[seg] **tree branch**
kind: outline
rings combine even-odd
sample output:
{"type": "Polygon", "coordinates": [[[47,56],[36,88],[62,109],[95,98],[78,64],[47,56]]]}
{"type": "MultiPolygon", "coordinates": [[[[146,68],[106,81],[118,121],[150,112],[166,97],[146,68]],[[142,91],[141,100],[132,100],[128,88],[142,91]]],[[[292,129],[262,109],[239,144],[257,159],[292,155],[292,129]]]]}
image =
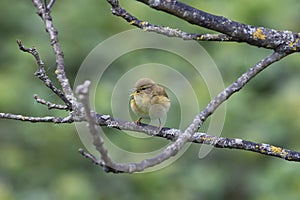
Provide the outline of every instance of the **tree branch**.
{"type": "MultiPolygon", "coordinates": [[[[99,163],[99,165],[103,167],[105,171],[109,172],[109,169],[116,169],[115,163],[113,162],[109,156],[107,151],[104,146],[104,141],[101,135],[99,134],[98,127],[96,124],[96,120],[95,113],[91,111],[89,104],[88,92],[90,84],[90,81],[85,81],[85,83],[76,87],[76,92],[79,96],[79,100],[80,100],[83,106],[86,118],[88,125],[89,131],[92,136],[93,144],[96,148],[96,150],[100,153],[102,161],[96,162],[94,163],[99,163]]],[[[117,172],[120,170],[113,170],[113,172],[117,172]]],[[[81,154],[87,157],[87,154],[81,154]]],[[[95,159],[94,155],[93,158],[95,159]]]]}
{"type": "Polygon", "coordinates": [[[148,23],[148,22],[137,19],[137,18],[129,13],[123,8],[120,5],[118,1],[114,0],[107,0],[108,2],[112,7],[112,12],[114,15],[122,17],[124,19],[132,25],[137,27],[145,31],[158,33],[169,37],[176,37],[181,38],[185,40],[209,41],[235,41],[233,38],[228,36],[224,34],[202,34],[188,33],[178,29],[174,29],[167,26],[161,26],[153,24],[148,23]]]}
{"type": "MultiPolygon", "coordinates": [[[[229,138],[221,137],[210,135],[203,133],[196,132],[189,140],[188,142],[190,142],[209,145],[218,148],[235,149],[256,152],[264,155],[276,157],[290,161],[300,162],[300,152],[294,151],[280,147],[264,143],[258,143],[237,138],[229,138]]],[[[157,134],[157,127],[149,125],[143,124],[139,126],[135,125],[135,123],[112,118],[108,115],[104,115],[96,114],[96,121],[98,125],[107,127],[114,128],[121,130],[127,130],[145,133],[150,136],[161,137],[172,141],[176,140],[181,132],[179,129],[173,129],[165,127],[157,134]]],[[[88,153],[81,149],[80,148],[79,152],[94,163],[98,165],[103,166],[104,162],[95,158],[92,154],[88,153]]],[[[118,173],[121,171],[110,171],[111,172],[118,173]]]]}
{"type": "MultiPolygon", "coordinates": [[[[283,54],[275,52],[274,53],[263,59],[243,74],[232,84],[214,98],[200,114],[196,116],[193,122],[182,134],[180,130],[163,128],[159,133],[155,132],[155,127],[144,125],[138,127],[133,123],[127,122],[123,122],[120,120],[115,120],[107,115],[96,115],[96,122],[100,125],[102,125],[123,130],[130,130],[141,131],[147,134],[167,138],[176,142],[173,143],[163,150],[163,152],[152,158],[146,159],[139,163],[125,164],[118,164],[110,165],[108,166],[118,172],[125,172],[130,173],[142,171],[147,168],[157,165],[178,153],[187,142],[203,143],[206,144],[221,148],[230,148],[241,149],[281,158],[291,161],[299,161],[300,153],[266,144],[261,144],[243,140],[241,139],[232,139],[213,136],[201,133],[197,133],[198,128],[202,126],[203,122],[225,101],[232,95],[244,87],[248,82],[269,65],[285,57],[288,54],[283,54]]],[[[85,152],[80,151],[82,155],[90,159],[95,163],[102,163],[102,161],[96,160],[94,156],[85,152]]]]}
{"type": "MultiPolygon", "coordinates": [[[[250,69],[239,77],[236,81],[219,94],[208,104],[206,108],[202,110],[200,114],[196,116],[192,124],[182,133],[178,132],[174,135],[177,136],[176,141],[169,146],[159,155],[148,161],[154,163],[156,159],[162,162],[166,159],[177,154],[181,149],[185,143],[189,141],[193,141],[193,136],[211,114],[225,101],[233,94],[237,92],[241,89],[253,78],[264,69],[273,63],[285,57],[288,54],[279,53],[275,52],[263,59],[250,69]]],[[[101,122],[108,126],[122,129],[119,124],[115,121],[111,121],[111,118],[109,116],[99,117],[105,121],[101,122]]],[[[277,154],[271,151],[265,151],[270,155],[280,157],[280,152],[277,154]]],[[[131,125],[126,122],[123,128],[129,127],[131,125]]],[[[165,128],[161,132],[168,136],[168,132],[165,132],[165,128]]],[[[149,131],[150,135],[156,135],[151,131],[149,131]]],[[[171,131],[172,135],[175,133],[173,128],[171,131]]],[[[251,150],[253,151],[256,149],[252,146],[251,150]]],[[[296,154],[295,162],[297,160],[297,156],[300,154],[296,154]]],[[[246,146],[244,150],[249,150],[246,146]]],[[[291,153],[287,157],[291,158],[291,153]]],[[[154,166],[155,165],[150,165],[146,167],[154,166]]],[[[264,151],[256,151],[261,153],[264,151]]],[[[135,172],[134,170],[130,172],[135,172]]]]}
{"type": "MultiPolygon", "coordinates": [[[[205,133],[196,132],[196,133],[192,135],[188,141],[189,142],[204,144],[216,147],[217,148],[223,148],[236,149],[250,151],[258,153],[265,155],[272,156],[284,159],[289,161],[293,161],[300,162],[300,152],[290,150],[279,147],[273,145],[262,143],[257,143],[237,138],[233,139],[209,135],[205,133]]],[[[164,138],[172,141],[176,141],[176,140],[181,133],[180,129],[176,129],[165,127],[159,132],[156,131],[158,127],[150,125],[145,124],[137,125],[133,122],[124,121],[119,119],[112,118],[108,115],[96,114],[96,123],[100,126],[104,126],[121,130],[126,130],[144,133],[150,136],[154,136],[164,138]]]]}
{"type": "Polygon", "coordinates": [[[57,117],[48,116],[44,117],[38,117],[26,116],[18,114],[4,113],[0,113],[0,118],[4,119],[8,119],[24,121],[35,123],[40,122],[60,123],[73,123],[74,121],[73,116],[71,115],[67,117],[63,118],[57,117]]]}
{"type": "Polygon", "coordinates": [[[245,150],[277,157],[291,161],[300,161],[300,153],[272,145],[261,143],[257,143],[240,139],[234,139],[212,136],[205,133],[199,133],[198,130],[211,114],[215,112],[217,108],[235,93],[242,89],[245,85],[264,69],[273,63],[280,60],[291,53],[300,51],[299,42],[299,34],[294,34],[288,31],[278,31],[261,27],[256,27],[236,22],[222,17],[209,14],[174,0],[136,0],[146,4],[154,8],[174,15],[189,22],[222,33],[220,34],[193,34],[185,32],[165,26],[158,26],[138,19],[119,6],[118,0],[107,0],[112,6],[113,14],[120,16],[133,25],[147,31],[151,31],[173,37],[179,37],[183,39],[190,40],[229,41],[245,42],[249,44],[264,48],[273,49],[273,53],[260,61],[243,74],[233,83],[211,100],[205,108],[195,117],[193,121],[187,129],[183,131],[177,129],[163,128],[158,132],[156,127],[144,124],[138,126],[134,123],[111,118],[109,115],[103,115],[93,112],[90,107],[88,95],[90,82],[88,81],[76,88],[80,102],[77,102],[65,73],[64,56],[58,40],[57,30],[54,28],[50,11],[56,0],[50,0],[49,4],[40,0],[32,0],[38,11],[39,15],[45,23],[46,30],[49,34],[53,50],[56,57],[56,62],[57,68],[55,72],[63,91],[57,89],[46,74],[44,64],[35,48],[28,48],[24,47],[21,41],[17,41],[20,49],[33,55],[39,67],[35,74],[49,88],[58,96],[63,100],[66,106],[55,104],[40,98],[36,94],[34,97],[38,103],[48,106],[49,109],[64,109],[69,111],[70,115],[64,118],[54,117],[35,117],[19,115],[8,113],[0,113],[0,118],[32,122],[72,123],[76,121],[87,121],[90,132],[92,136],[93,144],[102,157],[100,159],[80,148],[79,152],[94,163],[102,167],[106,172],[121,173],[131,173],[143,171],[148,168],[155,166],[176,155],[183,147],[188,142],[207,144],[219,148],[225,148],[245,150]],[[110,157],[104,145],[104,141],[98,130],[98,126],[105,126],[122,130],[126,130],[142,132],[149,135],[165,138],[172,141],[161,153],[136,163],[116,163],[110,157]]]}
{"type": "Polygon", "coordinates": [[[45,85],[53,91],[53,93],[57,95],[62,101],[66,103],[67,109],[72,109],[71,103],[70,102],[60,90],[54,86],[54,85],[47,75],[45,70],[43,61],[41,60],[38,51],[37,52],[36,48],[28,48],[24,47],[24,46],[20,40],[17,40],[17,44],[18,44],[20,50],[24,52],[30,53],[35,59],[38,66],[38,68],[36,72],[33,74],[36,76],[41,80],[43,81],[45,85]]]}
{"type": "Polygon", "coordinates": [[[47,7],[41,0],[32,0],[33,4],[37,8],[38,12],[37,12],[40,17],[44,21],[46,30],[49,34],[52,48],[56,58],[56,70],[55,72],[57,76],[58,81],[59,81],[65,96],[72,106],[75,105],[76,99],[72,90],[68,79],[65,73],[64,55],[58,40],[58,33],[56,29],[53,24],[51,13],[51,9],[53,6],[55,2],[55,0],[51,0],[47,7]]]}
{"type": "Polygon", "coordinates": [[[53,6],[55,2],[55,0],[49,0],[51,1],[47,4],[49,5],[46,4],[46,0],[45,1],[45,5],[46,5],[48,6],[46,6],[47,10],[51,10],[51,9],[53,6]]]}
{"type": "Polygon", "coordinates": [[[210,14],[187,5],[175,0],[161,0],[157,1],[149,0],[135,0],[145,4],[157,10],[163,11],[178,17],[192,24],[198,25],[205,28],[219,32],[224,34],[203,34],[187,33],[178,29],[174,29],[166,26],[158,26],[138,19],[121,7],[118,0],[106,0],[112,5],[112,13],[123,18],[129,23],[146,31],[159,33],[171,37],[178,37],[187,40],[210,41],[228,41],[245,42],[251,45],[275,50],[275,51],[288,53],[300,51],[300,33],[293,33],[290,31],[278,31],[274,29],[270,29],[263,27],[257,27],[240,23],[223,17],[210,14]]]}
{"type": "Polygon", "coordinates": [[[64,105],[55,104],[48,101],[39,97],[39,96],[35,94],[34,97],[34,98],[36,101],[36,102],[47,106],[49,110],[52,109],[65,110],[69,110],[69,107],[64,105]]]}
{"type": "Polygon", "coordinates": [[[157,10],[163,11],[170,14],[178,17],[192,24],[198,25],[202,27],[222,33],[230,37],[234,40],[240,42],[245,42],[252,45],[269,49],[272,49],[279,52],[284,52],[288,53],[300,51],[300,39],[299,41],[300,33],[293,33],[290,31],[279,31],[262,27],[257,27],[240,23],[226,18],[225,17],[213,15],[197,9],[180,2],[176,0],[135,0],[145,4],[157,10]]]}
{"type": "Polygon", "coordinates": [[[287,56],[287,54],[283,53],[274,52],[274,53],[270,55],[258,62],[258,63],[243,74],[233,83],[211,100],[209,104],[201,111],[201,113],[194,118],[193,123],[186,129],[191,133],[195,133],[202,125],[206,120],[218,107],[235,93],[242,89],[247,83],[259,73],[267,67],[273,63],[287,56]]]}
{"type": "MultiPolygon", "coordinates": [[[[151,158],[145,159],[138,163],[134,163],[122,164],[113,162],[108,155],[107,151],[104,147],[102,137],[99,135],[96,124],[97,120],[96,119],[96,115],[90,110],[88,98],[88,89],[91,82],[87,81],[83,84],[78,86],[77,87],[76,91],[79,96],[84,108],[86,117],[88,124],[89,130],[92,135],[94,145],[100,154],[103,161],[99,160],[95,160],[94,156],[80,150],[81,154],[90,159],[95,163],[99,163],[100,166],[106,166],[105,171],[112,172],[108,170],[113,168],[113,172],[122,172],[131,173],[143,171],[147,168],[155,166],[170,158],[171,157],[176,155],[188,141],[190,134],[186,133],[179,134],[177,140],[166,147],[162,152],[155,156],[151,158]]],[[[107,116],[105,121],[108,122],[107,116]]],[[[116,128],[115,124],[114,126],[110,126],[116,128]]],[[[104,118],[102,115],[102,119],[104,118]]]]}
{"type": "Polygon", "coordinates": [[[192,139],[191,138],[191,142],[205,144],[213,146],[217,148],[223,148],[236,149],[250,151],[258,153],[265,155],[276,157],[290,161],[293,161],[300,162],[300,152],[298,152],[286,149],[272,145],[263,143],[257,143],[237,138],[233,139],[227,138],[208,135],[204,133],[195,133],[192,139]]]}

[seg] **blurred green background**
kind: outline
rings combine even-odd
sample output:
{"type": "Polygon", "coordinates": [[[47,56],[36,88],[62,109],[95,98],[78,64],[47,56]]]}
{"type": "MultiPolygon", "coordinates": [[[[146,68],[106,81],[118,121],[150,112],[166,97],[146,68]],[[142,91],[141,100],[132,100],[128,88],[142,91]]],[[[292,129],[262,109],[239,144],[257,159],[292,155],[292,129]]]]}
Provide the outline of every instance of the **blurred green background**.
{"type": "MultiPolygon", "coordinates": [[[[129,175],[125,174],[107,174],[77,153],[78,148],[83,147],[73,124],[69,125],[58,125],[42,123],[33,124],[3,119],[0,124],[0,199],[142,199],[272,199],[298,199],[300,194],[300,164],[249,152],[223,149],[215,149],[203,159],[198,159],[199,145],[193,145],[172,165],[155,172],[129,175]]],[[[268,143],[300,151],[299,143],[300,115],[300,80],[299,55],[292,55],[267,69],[252,81],[241,91],[228,100],[226,120],[222,136],[242,138],[253,141],[268,143]]],[[[19,51],[15,41],[20,38],[26,47],[35,46],[38,50],[47,67],[48,75],[54,79],[55,61],[44,26],[31,2],[2,0],[0,4],[1,9],[0,16],[0,71],[0,111],[33,116],[45,116],[49,115],[66,116],[65,112],[52,111],[34,102],[33,93],[54,102],[60,102],[33,74],[37,66],[31,56],[19,51]]],[[[98,43],[113,35],[133,27],[120,18],[113,16],[110,12],[110,7],[106,1],[92,1],[66,0],[56,2],[53,8],[54,23],[59,32],[59,38],[64,52],[68,75],[72,83],[79,67],[86,56],[98,43]]],[[[297,0],[276,2],[269,0],[257,3],[249,0],[243,1],[234,0],[224,1],[185,0],[184,2],[206,11],[252,25],[269,27],[281,30],[286,29],[299,32],[300,4],[297,0]]],[[[233,82],[241,73],[271,52],[244,44],[209,42],[199,43],[206,49],[220,70],[226,86],[233,82]]],[[[124,7],[141,19],[154,23],[179,28],[189,32],[205,33],[207,31],[161,12],[155,11],[140,3],[133,1],[123,1],[124,7]]],[[[115,130],[110,130],[116,143],[128,144],[138,148],[150,148],[153,143],[165,143],[162,138],[152,138],[150,143],[144,142],[140,144],[138,140],[122,137],[121,133],[115,130]]],[[[102,82],[107,92],[117,79],[114,75],[129,68],[112,68],[102,82]]],[[[99,103],[98,112],[110,113],[109,108],[102,105],[110,105],[109,100],[105,102],[108,96],[103,95],[103,102],[99,103]]],[[[207,92],[197,91],[197,95],[202,96],[203,100],[200,104],[202,109],[208,102],[207,92]]],[[[152,62],[145,54],[136,58],[137,62],[152,62]]],[[[122,64],[130,67],[131,62],[122,64]]],[[[119,60],[119,65],[127,60],[119,60]]],[[[199,88],[206,87],[200,84],[199,88]]]]}

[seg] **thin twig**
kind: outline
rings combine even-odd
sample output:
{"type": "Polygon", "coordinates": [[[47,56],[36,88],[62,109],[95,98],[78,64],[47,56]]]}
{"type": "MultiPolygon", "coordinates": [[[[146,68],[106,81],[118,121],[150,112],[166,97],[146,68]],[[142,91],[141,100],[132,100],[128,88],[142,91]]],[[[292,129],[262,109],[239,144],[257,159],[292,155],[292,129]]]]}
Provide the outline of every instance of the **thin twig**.
{"type": "Polygon", "coordinates": [[[145,31],[158,33],[169,37],[176,37],[181,38],[184,40],[208,41],[235,41],[233,38],[228,36],[224,34],[202,34],[188,33],[178,29],[171,28],[167,26],[161,26],[149,23],[145,21],[140,20],[126,11],[125,9],[120,6],[118,1],[112,0],[106,0],[111,4],[112,8],[112,13],[117,16],[119,16],[126,20],[126,21],[132,25],[137,27],[145,31]]]}
{"type": "Polygon", "coordinates": [[[55,0],[50,0],[49,4],[45,7],[47,7],[47,10],[51,10],[51,9],[53,6],[55,2],[55,0]]]}
{"type": "Polygon", "coordinates": [[[30,53],[35,59],[38,66],[38,68],[36,72],[33,74],[36,76],[41,80],[43,81],[45,85],[49,88],[65,103],[66,103],[67,108],[70,110],[72,109],[72,106],[70,102],[66,97],[63,92],[54,86],[54,85],[48,76],[47,76],[44,64],[42,60],[39,55],[39,54],[35,47],[31,48],[26,48],[19,39],[18,41],[17,39],[17,43],[19,47],[19,49],[23,51],[24,52],[30,53]]]}
{"type": "Polygon", "coordinates": [[[280,60],[289,54],[284,53],[281,53],[275,52],[260,61],[255,65],[249,69],[243,74],[233,83],[226,88],[210,101],[210,102],[206,107],[206,108],[201,111],[199,115],[198,115],[194,118],[193,123],[186,129],[191,133],[195,133],[202,125],[206,120],[218,107],[235,93],[242,89],[247,83],[263,70],[269,66],[273,63],[280,60]]]}
{"type": "MultiPolygon", "coordinates": [[[[300,152],[294,151],[268,144],[262,143],[258,143],[237,138],[234,139],[221,137],[210,135],[203,133],[196,132],[189,140],[188,142],[198,143],[213,146],[217,148],[221,148],[236,149],[250,151],[258,153],[265,155],[272,156],[287,160],[292,161],[300,162],[300,152]]],[[[154,136],[164,138],[172,141],[176,141],[176,140],[181,133],[179,129],[170,128],[166,127],[162,128],[160,132],[157,132],[157,127],[150,125],[145,124],[137,125],[133,122],[124,121],[122,120],[113,118],[108,115],[104,115],[96,114],[97,124],[101,126],[104,126],[121,130],[126,130],[144,133],[150,136],[154,136]]]]}
{"type": "Polygon", "coordinates": [[[107,165],[103,161],[98,159],[93,155],[86,151],[82,149],[78,149],[79,153],[88,159],[92,161],[92,163],[96,164],[97,165],[98,165],[103,168],[104,171],[108,173],[108,172],[115,173],[123,173],[123,171],[119,171],[114,169],[107,165]]]}
{"type": "Polygon", "coordinates": [[[103,161],[103,166],[108,166],[114,169],[116,169],[116,167],[114,167],[114,163],[110,158],[107,151],[104,146],[104,141],[100,134],[99,135],[98,127],[96,124],[96,120],[95,113],[91,111],[89,104],[89,99],[88,94],[90,83],[90,81],[85,81],[83,85],[78,85],[76,89],[76,93],[79,95],[79,99],[81,102],[83,106],[88,124],[89,131],[92,136],[93,141],[93,145],[95,146],[97,150],[100,154],[103,161]]]}
{"type": "MultiPolygon", "coordinates": [[[[240,42],[245,42],[251,45],[275,50],[275,51],[288,53],[300,51],[300,46],[299,33],[294,33],[290,31],[280,31],[263,27],[257,27],[240,23],[226,18],[225,17],[213,15],[185,4],[177,0],[161,0],[157,1],[149,0],[135,0],[145,4],[157,10],[163,11],[170,14],[178,17],[190,23],[212,30],[222,33],[230,37],[234,40],[240,42]]],[[[110,0],[112,1],[119,2],[116,0],[110,0]]]]}
{"type": "MultiPolygon", "coordinates": [[[[189,140],[189,142],[204,144],[210,145],[219,148],[238,149],[242,150],[251,151],[262,154],[276,157],[292,161],[300,162],[300,152],[290,150],[279,147],[273,145],[261,143],[257,143],[237,138],[234,139],[221,137],[210,135],[203,133],[196,132],[189,140]]],[[[144,133],[150,136],[154,136],[164,138],[173,141],[175,141],[182,132],[178,129],[170,128],[166,127],[162,128],[160,132],[156,132],[158,127],[150,125],[145,124],[137,125],[133,122],[124,121],[122,120],[113,118],[108,115],[103,115],[97,114],[96,116],[98,125],[107,127],[114,128],[121,130],[126,130],[144,133]]]]}
{"type": "Polygon", "coordinates": [[[62,88],[63,92],[66,97],[66,99],[70,102],[72,106],[75,106],[76,99],[72,90],[68,79],[65,72],[64,55],[58,40],[58,33],[55,27],[54,28],[52,17],[50,13],[51,13],[51,9],[55,2],[55,1],[51,0],[46,9],[45,5],[40,1],[42,0],[32,0],[32,1],[34,5],[37,9],[38,10],[38,14],[44,22],[45,24],[46,32],[49,34],[52,48],[56,58],[56,70],[55,72],[57,76],[57,78],[62,88]]]}
{"type": "Polygon", "coordinates": [[[34,98],[36,101],[36,102],[47,106],[49,110],[52,109],[65,110],[69,110],[69,107],[64,105],[55,104],[48,101],[39,97],[39,96],[35,94],[34,97],[34,98]]]}
{"type": "Polygon", "coordinates": [[[258,153],[265,155],[276,157],[290,161],[300,162],[300,152],[298,152],[294,151],[268,144],[264,143],[257,143],[237,138],[234,139],[215,136],[209,135],[205,133],[195,133],[191,139],[191,142],[205,144],[213,146],[217,148],[223,148],[236,149],[250,151],[258,153]]]}
{"type": "Polygon", "coordinates": [[[0,118],[5,119],[9,119],[23,121],[35,123],[40,122],[60,123],[73,123],[74,121],[73,117],[71,115],[64,118],[58,117],[49,116],[43,117],[38,117],[26,116],[18,114],[4,113],[0,113],[0,118]]]}

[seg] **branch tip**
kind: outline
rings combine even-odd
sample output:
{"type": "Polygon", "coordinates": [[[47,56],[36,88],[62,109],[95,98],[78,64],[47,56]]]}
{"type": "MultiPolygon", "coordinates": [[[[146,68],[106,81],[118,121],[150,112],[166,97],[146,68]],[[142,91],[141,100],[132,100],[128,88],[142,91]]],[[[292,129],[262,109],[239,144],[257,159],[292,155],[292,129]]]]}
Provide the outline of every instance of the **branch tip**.
{"type": "Polygon", "coordinates": [[[55,2],[55,0],[50,0],[49,4],[46,6],[47,11],[50,11],[53,6],[55,2]]]}

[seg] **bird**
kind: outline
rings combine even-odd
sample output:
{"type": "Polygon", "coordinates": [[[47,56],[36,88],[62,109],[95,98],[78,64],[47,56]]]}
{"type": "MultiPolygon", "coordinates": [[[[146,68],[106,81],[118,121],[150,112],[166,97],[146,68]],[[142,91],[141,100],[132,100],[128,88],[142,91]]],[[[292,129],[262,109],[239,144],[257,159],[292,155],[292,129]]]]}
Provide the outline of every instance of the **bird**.
{"type": "Polygon", "coordinates": [[[149,78],[140,78],[136,83],[134,87],[133,93],[130,95],[131,97],[130,105],[132,110],[139,118],[135,122],[136,125],[140,125],[142,118],[149,119],[153,120],[158,119],[159,123],[158,132],[161,132],[162,126],[161,119],[165,116],[169,109],[171,104],[170,100],[164,88],[153,81],[149,78]]]}

